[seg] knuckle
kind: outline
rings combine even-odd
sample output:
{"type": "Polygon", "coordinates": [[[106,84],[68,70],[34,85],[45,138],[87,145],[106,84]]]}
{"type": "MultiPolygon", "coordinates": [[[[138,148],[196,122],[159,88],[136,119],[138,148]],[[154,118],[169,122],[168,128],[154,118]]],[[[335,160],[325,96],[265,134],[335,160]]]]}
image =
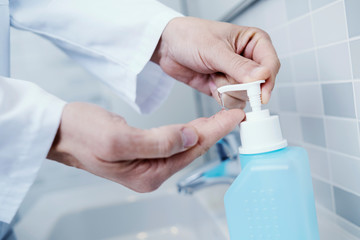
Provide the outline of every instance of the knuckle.
{"type": "Polygon", "coordinates": [[[253,62],[249,59],[245,58],[241,58],[241,59],[235,56],[234,57],[234,58],[232,62],[233,62],[234,66],[236,69],[240,69],[247,65],[252,63],[253,62]]]}
{"type": "Polygon", "coordinates": [[[269,34],[265,31],[259,28],[253,27],[253,31],[257,34],[263,38],[270,39],[270,38],[269,34]]]}
{"type": "MultiPolygon", "coordinates": [[[[158,138],[156,145],[159,156],[164,157],[169,157],[174,154],[174,150],[178,144],[177,140],[178,139],[172,136],[174,135],[165,134],[162,138],[158,138]]],[[[158,133],[153,133],[156,134],[158,133]]]]}
{"type": "Polygon", "coordinates": [[[173,143],[173,140],[168,138],[166,138],[162,141],[158,141],[158,146],[159,154],[164,157],[168,157],[171,156],[173,143]]]}

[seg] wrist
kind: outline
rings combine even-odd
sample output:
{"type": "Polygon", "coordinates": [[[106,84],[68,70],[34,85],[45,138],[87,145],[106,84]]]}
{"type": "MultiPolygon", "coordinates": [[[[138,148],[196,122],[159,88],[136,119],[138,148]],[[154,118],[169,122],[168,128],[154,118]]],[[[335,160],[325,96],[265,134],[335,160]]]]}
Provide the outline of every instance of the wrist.
{"type": "Polygon", "coordinates": [[[163,59],[167,54],[168,56],[169,47],[169,43],[172,42],[169,38],[174,36],[171,36],[175,33],[173,32],[177,32],[178,27],[176,26],[182,25],[181,23],[183,19],[188,18],[186,17],[176,17],[172,19],[171,19],[165,27],[160,38],[156,47],[150,60],[155,63],[159,65],[162,58],[163,59]]]}

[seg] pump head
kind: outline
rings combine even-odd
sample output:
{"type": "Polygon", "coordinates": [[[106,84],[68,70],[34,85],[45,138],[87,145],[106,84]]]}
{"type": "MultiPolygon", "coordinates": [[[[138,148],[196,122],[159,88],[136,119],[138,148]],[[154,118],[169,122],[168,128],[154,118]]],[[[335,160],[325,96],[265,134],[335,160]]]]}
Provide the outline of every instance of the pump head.
{"type": "Polygon", "coordinates": [[[228,85],[221,87],[217,89],[220,94],[231,91],[247,91],[248,99],[249,97],[250,106],[253,112],[260,111],[261,111],[261,91],[260,84],[265,82],[265,80],[260,80],[254,82],[243,84],[238,84],[228,85]]]}
{"type": "Polygon", "coordinates": [[[261,90],[260,85],[266,81],[260,80],[252,83],[228,85],[218,88],[218,92],[221,94],[232,91],[247,91],[247,93],[252,111],[247,113],[246,114],[246,121],[243,121],[240,125],[240,136],[242,145],[239,149],[240,154],[254,154],[272,151],[283,148],[287,146],[287,141],[283,139],[280,126],[279,117],[275,115],[274,116],[270,116],[269,110],[261,110],[261,90]]]}

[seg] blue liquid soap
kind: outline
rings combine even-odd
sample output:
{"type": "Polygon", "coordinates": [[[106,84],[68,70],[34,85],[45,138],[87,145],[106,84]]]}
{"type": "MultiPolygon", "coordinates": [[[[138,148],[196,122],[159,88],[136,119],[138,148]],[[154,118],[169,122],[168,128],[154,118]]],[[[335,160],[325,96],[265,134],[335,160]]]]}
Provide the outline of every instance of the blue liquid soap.
{"type": "MultiPolygon", "coordinates": [[[[263,81],[237,85],[234,90],[247,90],[253,112],[246,113],[246,120],[240,124],[240,134],[242,145],[239,149],[242,171],[225,194],[225,207],[229,232],[231,240],[319,240],[319,235],[311,177],[307,152],[301,147],[287,147],[287,141],[283,139],[278,116],[270,116],[269,110],[261,110],[261,102],[256,95],[260,95],[260,85],[263,81]]],[[[232,85],[228,85],[226,91],[230,91],[232,85]]]]}
{"type": "Polygon", "coordinates": [[[240,154],[240,158],[242,169],[241,173],[230,187],[225,195],[225,205],[230,237],[231,240],[256,240],[260,239],[273,240],[318,240],[319,236],[318,229],[311,178],[307,154],[303,148],[295,147],[286,147],[279,150],[257,154],[240,154]]]}

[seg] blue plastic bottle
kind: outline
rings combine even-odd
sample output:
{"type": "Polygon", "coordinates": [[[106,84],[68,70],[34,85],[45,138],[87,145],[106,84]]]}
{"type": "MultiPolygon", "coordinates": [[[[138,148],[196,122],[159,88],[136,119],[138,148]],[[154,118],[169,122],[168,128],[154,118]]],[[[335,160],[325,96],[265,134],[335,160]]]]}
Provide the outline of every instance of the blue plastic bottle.
{"type": "Polygon", "coordinates": [[[228,227],[231,240],[319,240],[319,236],[313,191],[308,158],[305,149],[298,147],[288,147],[287,142],[282,136],[278,116],[270,116],[269,110],[261,110],[260,91],[260,84],[264,81],[260,81],[249,84],[230,85],[225,89],[219,89],[220,93],[236,90],[247,90],[251,106],[253,111],[246,114],[246,120],[240,124],[240,134],[242,145],[239,149],[242,171],[230,187],[225,195],[225,205],[228,227]]]}

